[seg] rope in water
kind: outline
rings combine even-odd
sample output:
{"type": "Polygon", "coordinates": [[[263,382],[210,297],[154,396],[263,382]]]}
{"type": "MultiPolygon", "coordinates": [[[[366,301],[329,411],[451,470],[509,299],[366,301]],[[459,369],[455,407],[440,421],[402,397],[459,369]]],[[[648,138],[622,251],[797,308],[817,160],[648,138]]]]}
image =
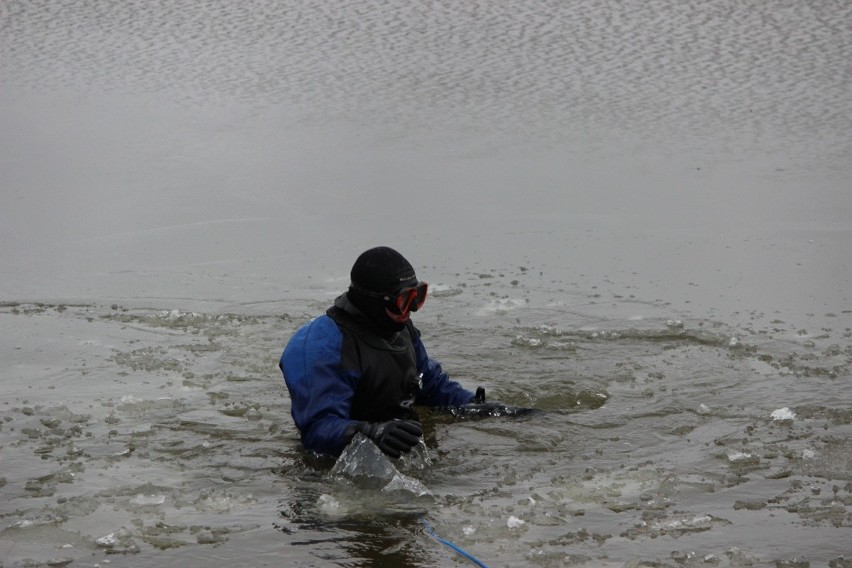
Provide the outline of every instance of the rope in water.
{"type": "Polygon", "coordinates": [[[424,516],[420,518],[421,522],[430,536],[440,543],[448,547],[460,555],[466,558],[482,568],[488,568],[487,565],[472,555],[453,543],[437,535],[434,529],[424,516]]]}

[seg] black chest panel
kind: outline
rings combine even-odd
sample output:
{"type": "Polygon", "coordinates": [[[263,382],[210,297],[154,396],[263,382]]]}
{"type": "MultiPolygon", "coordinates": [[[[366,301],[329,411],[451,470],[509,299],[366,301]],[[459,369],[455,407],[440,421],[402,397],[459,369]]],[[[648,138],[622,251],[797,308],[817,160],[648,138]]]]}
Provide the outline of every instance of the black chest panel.
{"type": "Polygon", "coordinates": [[[338,325],[343,335],[341,362],[342,370],[348,373],[354,371],[360,378],[355,390],[351,411],[351,419],[373,422],[387,421],[395,418],[416,419],[417,415],[410,407],[420,387],[420,380],[417,373],[415,352],[411,334],[417,332],[410,326],[389,338],[378,335],[349,313],[334,306],[326,312],[338,325]]]}

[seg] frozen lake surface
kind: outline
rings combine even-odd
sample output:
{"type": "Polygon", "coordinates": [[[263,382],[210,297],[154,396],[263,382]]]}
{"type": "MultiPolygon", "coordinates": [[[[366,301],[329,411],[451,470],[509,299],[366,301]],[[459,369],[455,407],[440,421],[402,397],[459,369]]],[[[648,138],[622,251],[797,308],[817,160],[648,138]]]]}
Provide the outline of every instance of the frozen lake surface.
{"type": "Polygon", "coordinates": [[[0,3],[0,426],[0,561],[2,565],[139,566],[463,566],[469,562],[432,538],[429,529],[493,566],[850,566],[852,513],[852,300],[852,4],[841,2],[674,2],[393,3],[201,2],[177,8],[171,2],[0,3]],[[546,412],[518,419],[462,420],[423,411],[427,444],[418,458],[400,465],[398,483],[386,491],[339,473],[300,450],[277,360],[289,335],[346,289],[350,265],[361,251],[382,243],[405,254],[435,291],[416,319],[431,354],[468,388],[484,385],[492,398],[546,412]]]}

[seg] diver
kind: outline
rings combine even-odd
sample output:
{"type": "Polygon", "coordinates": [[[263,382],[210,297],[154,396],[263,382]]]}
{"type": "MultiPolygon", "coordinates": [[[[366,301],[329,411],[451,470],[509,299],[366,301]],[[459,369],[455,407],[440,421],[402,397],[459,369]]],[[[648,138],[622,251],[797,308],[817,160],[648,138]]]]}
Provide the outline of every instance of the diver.
{"type": "Polygon", "coordinates": [[[300,433],[303,446],[314,453],[337,457],[359,431],[371,440],[391,459],[408,452],[419,443],[423,433],[419,419],[411,405],[454,408],[485,403],[485,391],[480,386],[475,394],[449,378],[437,361],[429,357],[418,331],[411,322],[410,314],[422,308],[427,296],[428,284],[418,280],[411,264],[397,250],[382,246],[365,251],[357,258],[350,272],[351,285],[325,313],[300,328],[288,342],[279,362],[291,399],[291,415],[300,433]]]}

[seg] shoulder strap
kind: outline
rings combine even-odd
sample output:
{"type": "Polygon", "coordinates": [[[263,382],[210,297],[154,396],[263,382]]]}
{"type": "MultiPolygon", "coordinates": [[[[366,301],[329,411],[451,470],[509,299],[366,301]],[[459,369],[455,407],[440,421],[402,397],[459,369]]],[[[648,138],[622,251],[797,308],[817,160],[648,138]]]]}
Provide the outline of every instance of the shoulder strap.
{"type": "Polygon", "coordinates": [[[420,331],[416,328],[411,320],[409,320],[406,325],[406,327],[412,339],[412,341],[416,341],[421,335],[420,331]]]}

